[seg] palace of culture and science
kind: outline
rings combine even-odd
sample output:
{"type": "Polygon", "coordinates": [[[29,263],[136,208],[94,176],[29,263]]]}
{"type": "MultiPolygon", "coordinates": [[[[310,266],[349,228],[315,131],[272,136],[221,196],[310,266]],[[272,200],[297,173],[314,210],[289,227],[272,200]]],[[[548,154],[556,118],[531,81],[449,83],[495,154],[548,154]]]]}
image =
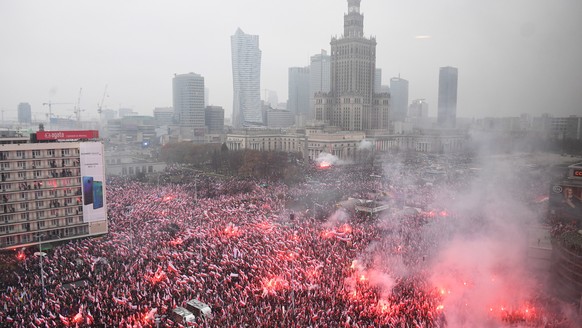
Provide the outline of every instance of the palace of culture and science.
{"type": "Polygon", "coordinates": [[[331,126],[335,126],[345,131],[357,131],[386,130],[389,125],[389,109],[390,95],[386,93],[375,93],[374,87],[376,67],[376,38],[365,38],[363,28],[364,17],[360,11],[360,0],[348,0],[348,13],[344,15],[344,35],[339,38],[334,37],[331,41],[331,92],[315,94],[315,119],[331,126]]]}

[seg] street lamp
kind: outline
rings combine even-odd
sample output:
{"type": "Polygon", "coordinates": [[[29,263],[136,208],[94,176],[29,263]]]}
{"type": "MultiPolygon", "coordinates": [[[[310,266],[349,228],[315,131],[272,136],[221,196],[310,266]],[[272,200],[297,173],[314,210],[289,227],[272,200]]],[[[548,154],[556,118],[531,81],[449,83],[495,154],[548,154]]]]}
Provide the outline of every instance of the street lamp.
{"type": "Polygon", "coordinates": [[[42,245],[41,241],[42,241],[43,234],[37,234],[39,251],[34,253],[34,255],[39,257],[40,267],[41,287],[42,289],[41,294],[42,292],[42,297],[43,303],[45,300],[45,289],[44,280],[43,261],[43,257],[47,255],[45,252],[42,252],[42,245]]]}

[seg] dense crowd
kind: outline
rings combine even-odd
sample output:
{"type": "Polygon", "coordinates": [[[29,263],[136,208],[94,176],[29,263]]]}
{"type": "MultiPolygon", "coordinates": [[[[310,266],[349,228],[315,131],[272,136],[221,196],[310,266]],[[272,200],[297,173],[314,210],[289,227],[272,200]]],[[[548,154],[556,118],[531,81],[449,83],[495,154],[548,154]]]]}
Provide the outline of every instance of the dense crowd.
{"type": "MultiPolygon", "coordinates": [[[[85,239],[56,246],[43,259],[45,292],[41,287],[39,259],[26,250],[6,261],[16,261],[15,270],[1,280],[0,307],[0,325],[19,327],[95,326],[104,327],[152,327],[158,317],[162,326],[180,326],[170,315],[175,306],[184,306],[188,300],[197,299],[211,307],[213,316],[196,318],[195,327],[447,327],[447,311],[442,304],[446,295],[429,281],[428,263],[439,243],[451,231],[438,229],[419,237],[429,222],[451,219],[445,208],[428,208],[437,198],[436,185],[411,183],[414,171],[399,167],[381,179],[376,178],[377,169],[354,167],[339,173],[331,171],[312,172],[312,179],[318,182],[291,187],[273,182],[199,176],[180,183],[148,184],[125,180],[111,180],[106,188],[110,234],[100,238],[85,239]],[[362,198],[380,197],[400,208],[411,204],[420,210],[411,213],[393,212],[384,219],[356,212],[353,207],[339,208],[334,204],[348,196],[362,198]],[[334,197],[321,197],[329,190],[337,190],[334,197]]],[[[508,311],[503,317],[491,318],[510,324],[557,326],[564,323],[561,315],[527,316],[508,311]]],[[[467,172],[443,182],[438,197],[455,198],[455,191],[468,188],[467,172]]]]}

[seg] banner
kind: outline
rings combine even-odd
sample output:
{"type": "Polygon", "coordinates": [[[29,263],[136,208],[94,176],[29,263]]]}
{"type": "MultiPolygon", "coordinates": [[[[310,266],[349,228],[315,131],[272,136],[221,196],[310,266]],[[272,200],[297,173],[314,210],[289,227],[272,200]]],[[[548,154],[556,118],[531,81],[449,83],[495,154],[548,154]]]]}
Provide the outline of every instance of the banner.
{"type": "Polygon", "coordinates": [[[100,142],[84,142],[80,144],[80,161],[83,208],[83,222],[89,222],[102,221],[107,219],[106,200],[106,183],[103,159],[104,153],[103,144],[100,142]]]}

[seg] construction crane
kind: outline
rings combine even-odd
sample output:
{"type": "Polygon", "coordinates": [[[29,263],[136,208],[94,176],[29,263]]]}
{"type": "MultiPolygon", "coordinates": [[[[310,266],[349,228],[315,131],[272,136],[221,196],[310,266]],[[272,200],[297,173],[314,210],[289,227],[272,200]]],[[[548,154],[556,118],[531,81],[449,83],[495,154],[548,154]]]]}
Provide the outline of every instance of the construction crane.
{"type": "Polygon", "coordinates": [[[98,112],[101,119],[102,110],[105,98],[107,95],[107,91],[108,85],[106,85],[105,88],[103,95],[100,102],[98,104],[98,112]]]}
{"type": "Polygon", "coordinates": [[[80,105],[80,101],[82,92],[82,88],[80,88],[77,101],[74,112],[76,116],[77,123],[77,127],[80,128],[81,128],[81,112],[85,110],[81,110],[80,105]]]}
{"type": "Polygon", "coordinates": [[[49,130],[51,130],[52,124],[51,125],[52,111],[52,106],[55,105],[69,105],[72,103],[54,103],[51,101],[47,102],[49,103],[43,103],[43,106],[48,106],[49,110],[48,118],[49,120],[49,130]]]}

